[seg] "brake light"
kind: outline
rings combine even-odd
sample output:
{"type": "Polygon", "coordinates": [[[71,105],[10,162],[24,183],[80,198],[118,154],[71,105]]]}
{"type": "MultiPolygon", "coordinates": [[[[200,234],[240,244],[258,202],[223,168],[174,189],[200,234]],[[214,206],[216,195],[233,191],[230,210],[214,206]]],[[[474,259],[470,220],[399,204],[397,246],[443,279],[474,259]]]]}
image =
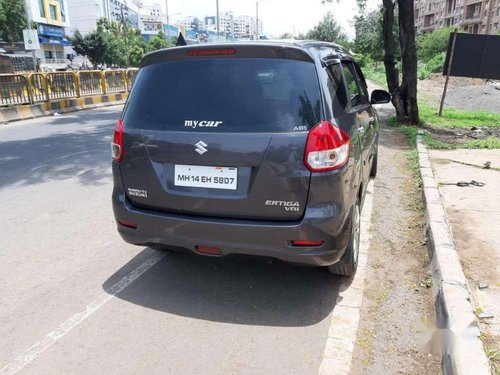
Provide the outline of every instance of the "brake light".
{"type": "Polygon", "coordinates": [[[113,136],[113,140],[111,146],[112,152],[112,156],[113,160],[117,161],[121,161],[123,157],[124,152],[123,147],[123,130],[124,132],[123,122],[121,118],[116,124],[113,136]]]}
{"type": "Polygon", "coordinates": [[[200,49],[188,50],[187,55],[191,57],[198,56],[215,56],[228,55],[232,55],[236,54],[236,50],[233,48],[226,48],[222,49],[200,49]]]}
{"type": "Polygon", "coordinates": [[[343,131],[329,122],[323,121],[311,130],[308,135],[305,149],[304,162],[307,168],[312,172],[320,172],[331,171],[339,168],[346,164],[349,158],[350,146],[350,137],[343,131]]]}
{"type": "Polygon", "coordinates": [[[309,247],[320,246],[325,242],[322,240],[292,240],[291,243],[292,246],[303,247],[309,247]]]}

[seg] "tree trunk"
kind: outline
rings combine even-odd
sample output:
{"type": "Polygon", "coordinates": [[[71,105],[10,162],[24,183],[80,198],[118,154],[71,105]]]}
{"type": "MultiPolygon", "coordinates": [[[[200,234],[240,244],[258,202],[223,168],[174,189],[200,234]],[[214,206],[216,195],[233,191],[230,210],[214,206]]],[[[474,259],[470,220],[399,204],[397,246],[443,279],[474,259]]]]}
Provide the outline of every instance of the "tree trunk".
{"type": "Polygon", "coordinates": [[[399,87],[399,73],[396,66],[396,61],[394,53],[394,40],[392,31],[394,22],[394,5],[393,0],[383,0],[383,19],[382,26],[384,49],[384,63],[388,88],[391,94],[399,87]]]}
{"type": "Polygon", "coordinates": [[[402,82],[399,86],[399,73],[396,66],[396,60],[394,54],[394,40],[392,32],[394,21],[394,11],[395,5],[394,0],[383,0],[383,24],[382,24],[384,44],[384,63],[386,71],[386,77],[389,91],[392,95],[392,102],[396,110],[396,117],[399,122],[408,122],[417,125],[419,124],[419,119],[417,101],[417,66],[414,25],[414,0],[397,0],[399,8],[398,16],[399,20],[399,35],[402,57],[402,82]]]}
{"type": "Polygon", "coordinates": [[[415,40],[414,13],[414,0],[399,0],[399,29],[402,58],[402,83],[401,87],[404,94],[402,98],[405,106],[405,117],[404,121],[416,125],[420,125],[417,101],[417,61],[415,40]]]}

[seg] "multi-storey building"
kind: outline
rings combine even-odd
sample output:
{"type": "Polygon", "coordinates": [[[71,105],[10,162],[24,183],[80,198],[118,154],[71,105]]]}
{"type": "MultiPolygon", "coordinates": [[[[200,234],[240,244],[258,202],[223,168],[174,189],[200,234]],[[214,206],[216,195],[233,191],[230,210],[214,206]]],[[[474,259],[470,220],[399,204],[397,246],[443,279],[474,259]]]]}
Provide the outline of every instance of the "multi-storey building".
{"type": "Polygon", "coordinates": [[[67,64],[64,47],[70,45],[69,41],[65,38],[65,28],[69,28],[70,24],[67,0],[30,0],[26,2],[28,15],[37,25],[40,46],[40,50],[36,50],[36,56],[42,68],[48,68],[52,69],[65,68],[67,64]]]}
{"type": "Polygon", "coordinates": [[[79,30],[84,35],[95,29],[97,21],[101,18],[105,18],[125,23],[130,27],[139,28],[139,7],[135,2],[124,0],[64,0],[68,1],[71,26],[71,31],[79,30]]]}
{"type": "Polygon", "coordinates": [[[141,3],[139,3],[139,27],[141,31],[141,35],[147,40],[152,36],[156,34],[163,29],[163,22],[161,9],[160,4],[156,3],[152,5],[144,5],[141,3]]]}
{"type": "Polygon", "coordinates": [[[417,33],[424,33],[432,31],[436,29],[447,27],[456,27],[470,33],[491,34],[497,34],[500,30],[500,0],[415,0],[415,25],[417,33]]]}
{"type": "MultiPolygon", "coordinates": [[[[225,12],[220,15],[220,32],[231,37],[238,38],[251,38],[255,36],[256,21],[256,17],[246,16],[234,16],[233,12],[225,12]]],[[[263,35],[263,22],[259,17],[259,22],[258,26],[259,30],[259,35],[263,35]]]]}

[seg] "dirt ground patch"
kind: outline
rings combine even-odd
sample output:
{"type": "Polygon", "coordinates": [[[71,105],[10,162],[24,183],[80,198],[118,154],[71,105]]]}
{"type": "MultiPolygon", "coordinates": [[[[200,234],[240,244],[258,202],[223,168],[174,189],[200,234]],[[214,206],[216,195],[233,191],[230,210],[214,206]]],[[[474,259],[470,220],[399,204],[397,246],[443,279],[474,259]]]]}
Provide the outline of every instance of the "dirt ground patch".
{"type": "MultiPolygon", "coordinates": [[[[460,77],[450,77],[445,103],[445,108],[452,108],[461,110],[476,111],[484,111],[500,113],[500,83],[486,82],[486,80],[460,77]]],[[[445,77],[436,74],[425,80],[418,80],[419,97],[430,105],[438,106],[441,98],[445,81],[445,77]]]]}
{"type": "Polygon", "coordinates": [[[368,254],[367,277],[357,344],[354,353],[352,374],[439,374],[440,362],[440,355],[431,355],[420,350],[421,346],[419,332],[427,319],[434,320],[435,313],[432,300],[429,277],[429,265],[425,238],[423,209],[421,196],[410,168],[406,153],[410,150],[405,136],[397,129],[382,127],[379,149],[379,173],[375,180],[372,234],[372,240],[368,254]]]}
{"type": "Polygon", "coordinates": [[[476,139],[485,139],[489,137],[495,137],[500,138],[500,127],[472,127],[468,129],[460,128],[440,128],[428,125],[423,128],[431,133],[433,138],[443,142],[452,143],[464,143],[476,139]]]}

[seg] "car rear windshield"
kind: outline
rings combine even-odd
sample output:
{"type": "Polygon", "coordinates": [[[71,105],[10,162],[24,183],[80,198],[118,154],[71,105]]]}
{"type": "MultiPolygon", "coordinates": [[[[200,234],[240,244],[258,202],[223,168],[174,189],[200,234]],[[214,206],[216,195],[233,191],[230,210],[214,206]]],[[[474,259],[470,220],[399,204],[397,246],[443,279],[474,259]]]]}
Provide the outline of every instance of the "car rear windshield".
{"type": "Polygon", "coordinates": [[[136,80],[124,114],[124,123],[126,128],[178,131],[242,132],[287,132],[308,130],[320,121],[320,91],[314,63],[295,60],[256,58],[214,58],[166,62],[147,66],[141,69],[136,80]]]}

